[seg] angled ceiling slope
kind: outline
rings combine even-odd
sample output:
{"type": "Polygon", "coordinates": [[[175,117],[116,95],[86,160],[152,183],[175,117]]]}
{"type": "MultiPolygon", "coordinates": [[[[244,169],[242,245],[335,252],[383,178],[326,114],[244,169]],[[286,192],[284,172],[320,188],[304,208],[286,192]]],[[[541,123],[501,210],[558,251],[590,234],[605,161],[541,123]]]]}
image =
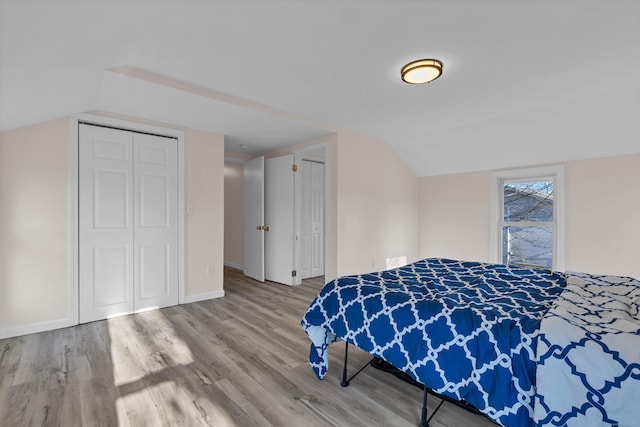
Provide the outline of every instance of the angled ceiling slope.
{"type": "Polygon", "coordinates": [[[211,130],[225,135],[225,151],[254,155],[326,136],[337,130],[326,124],[318,123],[271,107],[235,97],[210,89],[201,87],[143,70],[128,66],[120,66],[105,72],[97,106],[101,111],[113,111],[133,117],[165,123],[174,123],[186,127],[211,130]]]}

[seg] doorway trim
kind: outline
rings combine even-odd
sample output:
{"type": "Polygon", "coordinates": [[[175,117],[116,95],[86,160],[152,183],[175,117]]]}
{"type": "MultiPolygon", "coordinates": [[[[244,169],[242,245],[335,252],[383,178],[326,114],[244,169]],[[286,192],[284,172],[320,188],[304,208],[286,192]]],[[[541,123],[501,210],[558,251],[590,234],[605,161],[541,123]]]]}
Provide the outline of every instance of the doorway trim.
{"type": "Polygon", "coordinates": [[[79,324],[79,187],[79,124],[84,123],[111,127],[134,132],[149,133],[176,139],[178,152],[178,287],[178,304],[185,304],[184,237],[184,216],[185,212],[184,191],[184,154],[184,132],[179,130],[91,114],[83,113],[69,117],[69,208],[70,212],[69,271],[69,318],[71,325],[79,324]]]}

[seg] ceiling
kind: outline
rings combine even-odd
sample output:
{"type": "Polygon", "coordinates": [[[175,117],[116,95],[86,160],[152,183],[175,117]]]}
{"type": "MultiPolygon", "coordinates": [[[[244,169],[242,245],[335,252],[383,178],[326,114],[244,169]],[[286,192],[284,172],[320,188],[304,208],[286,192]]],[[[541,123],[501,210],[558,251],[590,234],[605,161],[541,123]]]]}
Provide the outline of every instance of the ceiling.
{"type": "Polygon", "coordinates": [[[225,150],[257,154],[345,130],[379,139],[391,144],[417,176],[492,169],[640,152],[640,2],[636,0],[526,0],[390,1],[372,0],[210,1],[76,0],[38,1],[0,0],[0,131],[81,112],[100,111],[225,134],[225,150]],[[413,86],[400,82],[399,69],[413,59],[434,57],[444,62],[444,76],[430,84],[413,86]]]}

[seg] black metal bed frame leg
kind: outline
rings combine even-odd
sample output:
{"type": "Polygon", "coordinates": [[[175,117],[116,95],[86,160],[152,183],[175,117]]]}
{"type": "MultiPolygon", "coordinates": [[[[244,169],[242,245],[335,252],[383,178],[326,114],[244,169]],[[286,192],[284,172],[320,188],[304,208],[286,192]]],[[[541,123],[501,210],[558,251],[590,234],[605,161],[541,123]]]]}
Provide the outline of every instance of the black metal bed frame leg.
{"type": "Polygon", "coordinates": [[[348,348],[349,344],[346,340],[345,343],[345,352],[344,363],[342,380],[340,386],[345,387],[349,386],[349,382],[347,378],[347,368],[348,352],[348,348]]]}
{"type": "Polygon", "coordinates": [[[422,407],[421,420],[419,426],[420,427],[429,427],[428,421],[427,418],[427,400],[428,390],[426,386],[424,386],[423,404],[422,407]]]}
{"type": "MultiPolygon", "coordinates": [[[[445,397],[438,395],[441,399],[441,400],[429,418],[427,418],[427,400],[430,389],[425,384],[423,387],[423,398],[421,415],[421,419],[418,427],[429,427],[429,421],[434,417],[445,401],[445,397]]],[[[368,366],[372,364],[376,358],[375,356],[355,373],[349,379],[347,370],[348,358],[348,353],[349,343],[345,340],[345,350],[344,363],[341,383],[340,384],[342,387],[346,387],[350,385],[350,381],[353,379],[368,366]]],[[[415,380],[412,385],[420,385],[415,380]]]]}

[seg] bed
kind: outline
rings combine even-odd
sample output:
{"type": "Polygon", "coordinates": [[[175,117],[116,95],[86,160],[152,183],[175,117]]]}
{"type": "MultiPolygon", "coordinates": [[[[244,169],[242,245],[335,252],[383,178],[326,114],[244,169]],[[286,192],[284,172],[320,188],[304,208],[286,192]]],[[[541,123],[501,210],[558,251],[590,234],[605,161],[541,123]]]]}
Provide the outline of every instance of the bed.
{"type": "MultiPolygon", "coordinates": [[[[320,380],[326,375],[328,367],[328,347],[339,339],[352,344],[387,362],[436,393],[455,400],[467,402],[498,424],[506,426],[556,425],[567,405],[557,411],[553,404],[554,397],[544,399],[544,411],[534,414],[534,407],[540,401],[536,386],[538,353],[537,346],[543,318],[556,306],[569,282],[571,290],[578,281],[563,273],[496,264],[429,258],[399,268],[380,272],[342,277],[327,283],[311,304],[301,323],[312,342],[308,361],[320,380]]],[[[542,347],[549,355],[554,354],[556,337],[548,333],[548,342],[542,347]]],[[[564,369],[549,359],[546,375],[556,375],[555,369],[564,369]]],[[[637,380],[638,372],[632,368],[628,378],[637,380]]]]}
{"type": "Polygon", "coordinates": [[[629,277],[592,275],[583,273],[568,273],[567,286],[542,320],[537,352],[537,390],[534,414],[535,426],[597,427],[601,426],[640,427],[640,281],[629,277]]]}

